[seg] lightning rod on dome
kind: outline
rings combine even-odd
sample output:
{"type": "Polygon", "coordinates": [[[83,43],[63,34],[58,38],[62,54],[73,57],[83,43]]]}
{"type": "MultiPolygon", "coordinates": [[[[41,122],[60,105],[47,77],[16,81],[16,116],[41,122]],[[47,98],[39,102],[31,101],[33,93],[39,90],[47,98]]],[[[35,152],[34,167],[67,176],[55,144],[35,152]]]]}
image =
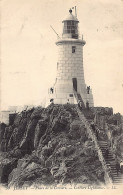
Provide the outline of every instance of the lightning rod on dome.
{"type": "Polygon", "coordinates": [[[74,7],[71,8],[74,9],[75,9],[75,15],[77,18],[77,9],[75,5],[74,7]]]}

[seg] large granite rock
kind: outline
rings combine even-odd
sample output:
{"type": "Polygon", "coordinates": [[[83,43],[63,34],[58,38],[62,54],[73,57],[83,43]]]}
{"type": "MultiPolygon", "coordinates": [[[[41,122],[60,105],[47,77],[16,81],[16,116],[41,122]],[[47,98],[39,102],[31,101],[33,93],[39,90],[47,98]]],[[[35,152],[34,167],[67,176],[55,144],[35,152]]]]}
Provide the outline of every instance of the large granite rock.
{"type": "Polygon", "coordinates": [[[49,184],[53,182],[54,180],[48,168],[45,168],[44,166],[38,157],[34,156],[28,156],[28,155],[24,157],[25,158],[19,160],[18,163],[17,168],[13,169],[9,176],[8,183],[9,187],[13,186],[20,187],[24,186],[25,184],[29,186],[40,182],[40,184],[49,184]]]}
{"type": "MultiPolygon", "coordinates": [[[[75,106],[67,104],[65,105],[53,105],[53,104],[44,109],[45,108],[40,107],[34,108],[30,110],[26,110],[18,114],[15,118],[14,123],[10,126],[2,125],[1,134],[1,150],[4,154],[2,158],[1,171],[0,175],[2,183],[8,183],[9,186],[19,186],[19,187],[27,185],[27,186],[36,185],[51,185],[58,183],[67,184],[74,183],[91,184],[93,185],[104,184],[104,172],[101,164],[98,157],[97,152],[94,144],[90,138],[84,125],[80,120],[77,113],[75,106]]],[[[104,108],[94,108],[89,111],[85,110],[85,115],[91,120],[93,119],[97,111],[99,117],[97,122],[104,120],[105,124],[107,123],[108,132],[112,130],[111,134],[113,142],[112,146],[115,152],[119,150],[118,156],[121,158],[123,150],[121,146],[122,142],[122,129],[120,125],[116,125],[110,121],[113,120],[117,117],[120,122],[118,114],[114,119],[112,114],[112,109],[108,108],[104,108]]]]}
{"type": "Polygon", "coordinates": [[[5,158],[1,160],[0,167],[0,182],[3,183],[8,183],[8,179],[9,175],[12,171],[17,165],[17,162],[18,160],[14,158],[12,159],[5,158]]]}

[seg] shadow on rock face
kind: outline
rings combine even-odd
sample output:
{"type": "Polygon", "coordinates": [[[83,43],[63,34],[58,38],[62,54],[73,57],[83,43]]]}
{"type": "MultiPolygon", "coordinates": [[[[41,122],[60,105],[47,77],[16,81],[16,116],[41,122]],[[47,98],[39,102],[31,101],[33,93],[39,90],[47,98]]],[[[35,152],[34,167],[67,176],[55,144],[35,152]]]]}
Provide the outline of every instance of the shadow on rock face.
{"type": "Polygon", "coordinates": [[[17,161],[19,160],[15,159],[10,159],[4,158],[6,159],[3,159],[0,165],[0,179],[1,183],[7,183],[8,181],[9,174],[10,174],[13,169],[17,166],[17,161]]]}

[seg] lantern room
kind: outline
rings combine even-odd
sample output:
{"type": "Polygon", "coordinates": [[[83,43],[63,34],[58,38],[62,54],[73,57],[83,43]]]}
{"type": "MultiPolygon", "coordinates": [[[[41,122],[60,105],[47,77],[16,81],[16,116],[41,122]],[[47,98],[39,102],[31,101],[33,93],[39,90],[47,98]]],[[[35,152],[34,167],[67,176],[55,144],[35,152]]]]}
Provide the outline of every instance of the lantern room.
{"type": "Polygon", "coordinates": [[[77,18],[72,14],[72,10],[70,8],[69,13],[69,15],[66,19],[62,21],[63,23],[63,32],[62,37],[65,38],[69,38],[78,39],[79,35],[78,30],[78,24],[79,22],[77,18]]]}

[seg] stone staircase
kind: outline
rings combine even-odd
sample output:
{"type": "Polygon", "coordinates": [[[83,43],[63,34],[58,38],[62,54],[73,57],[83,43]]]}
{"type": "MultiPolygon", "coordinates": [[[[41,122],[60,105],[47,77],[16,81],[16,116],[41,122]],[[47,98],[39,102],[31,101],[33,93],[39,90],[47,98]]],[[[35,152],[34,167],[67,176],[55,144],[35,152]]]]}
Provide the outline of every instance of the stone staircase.
{"type": "Polygon", "coordinates": [[[98,155],[103,167],[106,173],[106,169],[110,171],[108,172],[107,173],[106,179],[107,178],[109,178],[105,180],[107,183],[107,184],[111,184],[111,182],[112,181],[113,186],[114,185],[123,185],[123,176],[120,172],[120,170],[117,176],[116,164],[115,159],[111,150],[108,145],[107,141],[98,141],[97,138],[95,140],[94,135],[96,138],[96,136],[92,129],[91,128],[90,124],[86,122],[86,119],[84,119],[84,116],[80,110],[79,115],[79,116],[82,121],[85,125],[88,130],[92,132],[91,137],[93,141],[94,139],[96,149],[98,150],[98,155]],[[107,157],[105,156],[106,150],[108,147],[108,155],[107,157]],[[101,154],[100,152],[101,149],[101,154]],[[97,141],[97,145],[96,143],[97,141]],[[111,179],[111,181],[109,180],[111,179]],[[108,182],[106,181],[108,180],[108,182]]]}
{"type": "MultiPolygon", "coordinates": [[[[82,122],[86,128],[89,135],[93,141],[94,141],[96,150],[97,150],[99,159],[102,164],[103,170],[104,168],[105,176],[105,183],[107,184],[122,185],[123,183],[123,175],[119,172],[117,176],[116,164],[115,159],[111,150],[111,148],[109,148],[108,143],[107,141],[99,140],[101,141],[97,140],[96,134],[93,131],[92,126],[91,128],[91,123],[93,120],[92,118],[88,117],[88,114],[84,111],[86,111],[84,103],[80,94],[79,94],[75,91],[74,90],[74,94],[76,98],[77,102],[77,104],[80,100],[82,103],[82,107],[83,105],[84,110],[80,110],[79,106],[77,105],[76,104],[76,109],[79,117],[82,122]],[[106,150],[108,147],[108,153],[107,157],[105,156],[106,150]]],[[[104,140],[107,140],[104,138],[106,138],[103,132],[100,131],[100,129],[96,128],[97,132],[98,130],[99,135],[103,135],[101,137],[103,136],[104,140]]]]}
{"type": "Polygon", "coordinates": [[[103,155],[105,159],[105,161],[107,165],[110,169],[111,173],[112,181],[114,185],[122,185],[123,183],[123,175],[119,172],[117,176],[116,164],[115,159],[111,150],[108,146],[108,145],[107,141],[98,141],[98,143],[102,152],[103,155]],[[108,148],[108,152],[109,150],[107,157],[105,156],[106,148],[108,148]]]}
{"type": "MultiPolygon", "coordinates": [[[[78,105],[76,105],[76,109],[79,117],[82,122],[86,128],[89,136],[94,141],[96,150],[97,150],[99,159],[102,164],[103,169],[105,173],[105,177],[104,177],[106,185],[107,184],[122,185],[123,183],[123,175],[119,172],[117,176],[116,164],[115,159],[111,150],[108,146],[108,145],[107,141],[100,140],[100,138],[98,141],[96,135],[91,126],[91,122],[93,121],[93,117],[91,115],[92,115],[91,111],[89,110],[87,111],[85,107],[84,103],[80,94],[78,94],[74,89],[74,95],[77,101],[78,104],[80,100],[82,103],[82,108],[85,108],[82,110],[81,111],[78,105]],[[108,155],[107,157],[105,156],[106,148],[108,148],[108,155]],[[91,117],[88,117],[88,112],[90,112],[89,114],[90,114],[91,117]]],[[[100,136],[101,134],[103,138],[105,140],[106,140],[105,133],[101,131],[96,126],[96,130],[100,136]]]]}
{"type": "Polygon", "coordinates": [[[78,93],[73,89],[74,95],[77,101],[77,103],[80,101],[82,105],[81,105],[84,110],[85,106],[85,105],[80,94],[78,93]]]}
{"type": "MultiPolygon", "coordinates": [[[[92,132],[90,137],[91,137],[93,141],[94,139],[96,149],[98,150],[98,155],[103,167],[106,173],[106,169],[111,171],[108,172],[107,170],[107,174],[106,179],[107,184],[111,184],[111,182],[112,181],[113,186],[114,185],[123,185],[123,176],[120,172],[120,170],[117,176],[116,164],[115,159],[111,150],[111,148],[109,148],[108,143],[107,141],[101,141],[103,140],[98,141],[97,138],[95,140],[96,135],[95,134],[91,128],[90,124],[82,112],[82,111],[79,110],[78,112],[80,119],[80,121],[81,119],[83,123],[84,121],[85,126],[88,130],[92,132]],[[106,148],[108,148],[108,155],[107,157],[105,156],[106,148]],[[101,149],[101,154],[100,152],[101,149]],[[111,181],[109,180],[111,179],[111,181]]],[[[92,121],[91,119],[90,123],[92,121]]],[[[100,131],[99,128],[98,130],[100,131]]],[[[78,107],[77,109],[79,109],[78,107]]]]}
{"type": "Polygon", "coordinates": [[[86,118],[85,117],[81,110],[79,109],[78,105],[76,105],[76,109],[79,117],[82,123],[82,125],[83,123],[85,127],[87,130],[88,136],[91,138],[95,145],[95,149],[97,150],[98,156],[103,168],[105,175],[104,177],[106,185],[110,185],[112,184],[112,180],[110,176],[109,168],[106,163],[104,158],[103,153],[100,147],[99,146],[98,140],[97,139],[92,129],[90,124],[86,118]]]}
{"type": "Polygon", "coordinates": [[[82,108],[85,108],[85,105],[82,99],[80,94],[78,92],[77,95],[78,99],[82,104],[82,108]]]}

